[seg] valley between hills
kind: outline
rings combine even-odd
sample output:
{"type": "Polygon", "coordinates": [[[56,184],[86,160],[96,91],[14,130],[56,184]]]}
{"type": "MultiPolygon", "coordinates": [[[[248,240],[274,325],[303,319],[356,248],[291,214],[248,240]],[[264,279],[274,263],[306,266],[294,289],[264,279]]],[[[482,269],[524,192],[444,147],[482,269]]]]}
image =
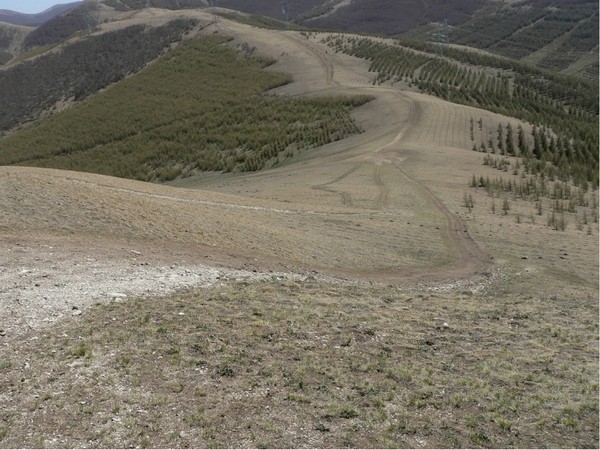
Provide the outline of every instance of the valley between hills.
{"type": "MultiPolygon", "coordinates": [[[[185,13],[209,25],[194,33],[231,35],[230,47],[245,44],[278,61],[267,69],[291,74],[294,81],[266,93],[278,97],[365,95],[373,98],[350,113],[364,132],[292,155],[274,167],[255,172],[202,172],[159,184],[73,171],[27,167],[0,166],[0,329],[0,447],[11,447],[582,447],[598,447],[598,223],[578,229],[573,218],[564,231],[553,230],[528,202],[514,200],[502,213],[500,200],[468,185],[472,174],[495,176],[498,170],[483,164],[483,154],[470,148],[495,134],[499,123],[532,128],[516,119],[435,98],[403,82],[376,84],[367,61],[332,50],[324,41],[325,33],[266,30],[220,18],[211,24],[211,14],[197,10],[185,13]]],[[[124,21],[103,26],[166,21],[182,13],[151,9],[133,13],[124,21]]]]}

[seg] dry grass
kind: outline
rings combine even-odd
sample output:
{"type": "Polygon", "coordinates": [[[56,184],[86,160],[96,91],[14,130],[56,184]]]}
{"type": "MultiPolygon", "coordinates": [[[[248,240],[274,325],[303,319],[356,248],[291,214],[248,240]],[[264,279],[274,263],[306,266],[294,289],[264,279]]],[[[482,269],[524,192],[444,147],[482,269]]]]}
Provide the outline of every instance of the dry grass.
{"type": "MultiPolygon", "coordinates": [[[[217,248],[221,251],[256,259],[264,266],[273,260],[300,268],[305,267],[333,274],[375,274],[387,271],[395,276],[407,269],[430,267],[433,259],[441,269],[454,261],[454,248],[443,231],[444,217],[434,210],[422,210],[423,194],[407,184],[406,188],[414,190],[414,195],[389,195],[389,202],[398,201],[390,211],[377,209],[377,191],[356,193],[353,206],[336,205],[339,194],[324,193],[322,202],[317,201],[312,205],[259,200],[202,191],[171,188],[93,175],[35,169],[3,168],[0,184],[5,195],[0,201],[3,209],[0,225],[4,230],[47,231],[131,238],[189,244],[204,249],[217,248]],[[356,267],[357,259],[362,259],[361,267],[356,267]]],[[[372,181],[377,169],[371,164],[364,173],[372,181]]],[[[383,170],[382,182],[392,181],[393,171],[383,170]]],[[[331,185],[332,189],[343,189],[343,186],[331,185]]],[[[314,190],[316,197],[320,191],[314,190]]]]}
{"type": "Polygon", "coordinates": [[[516,292],[515,286],[531,288],[531,281],[510,275],[479,295],[468,291],[445,294],[406,290],[394,287],[283,282],[227,283],[209,290],[193,291],[173,297],[100,306],[89,312],[85,321],[65,323],[14,344],[1,355],[0,378],[5,390],[0,418],[3,447],[130,447],[598,447],[597,299],[591,291],[567,289],[551,293],[541,288],[530,295],[516,292]]]}
{"type": "MultiPolygon", "coordinates": [[[[331,82],[368,80],[362,66],[340,56],[332,70],[293,39],[222,22],[240,41],[265,46],[267,54],[295,60],[297,83],[285,88],[296,95],[309,87],[347,93],[368,92],[378,97],[355,113],[367,132],[298,157],[287,166],[261,173],[186,179],[189,190],[81,174],[14,168],[0,170],[0,231],[71,234],[81,241],[92,235],[96,246],[108,237],[155,245],[165,260],[227,254],[232,265],[255,258],[257,270],[283,267],[304,273],[316,269],[346,276],[352,280],[328,284],[309,278],[299,283],[277,278],[260,282],[223,281],[220,285],[167,297],[98,305],[77,317],[34,331],[18,340],[6,334],[0,353],[0,437],[3,447],[598,447],[598,273],[597,226],[591,237],[571,228],[560,234],[541,224],[517,224],[512,216],[490,215],[484,192],[473,192],[476,207],[470,214],[461,204],[470,176],[483,170],[480,154],[471,151],[467,128],[460,127],[472,110],[388,88],[333,86],[331,82]],[[495,259],[494,274],[485,284],[414,286],[418,281],[473,274],[475,267],[457,270],[459,247],[451,229],[458,215],[469,227],[455,230],[472,238],[495,259]],[[422,101],[427,114],[415,115],[411,105],[422,101]],[[391,285],[364,283],[370,278],[387,280],[391,285]],[[441,125],[434,129],[429,113],[436,113],[441,125]]],[[[475,257],[468,260],[481,269],[487,266],[475,257]]],[[[498,125],[490,115],[489,131],[498,125]]]]}

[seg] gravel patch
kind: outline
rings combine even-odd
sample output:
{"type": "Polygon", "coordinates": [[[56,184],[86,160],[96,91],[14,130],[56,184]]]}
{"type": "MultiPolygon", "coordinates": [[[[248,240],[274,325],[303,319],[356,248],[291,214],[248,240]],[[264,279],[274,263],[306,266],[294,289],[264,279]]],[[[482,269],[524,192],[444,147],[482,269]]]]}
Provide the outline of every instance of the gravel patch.
{"type": "Polygon", "coordinates": [[[69,316],[84,316],[86,308],[98,302],[121,302],[130,297],[160,296],[191,288],[200,288],[235,280],[257,281],[274,279],[300,281],[305,280],[305,275],[275,272],[262,273],[257,271],[210,267],[202,264],[168,263],[147,257],[141,251],[107,247],[90,251],[67,243],[50,245],[46,243],[24,241],[20,242],[4,242],[0,249],[0,336],[13,336],[48,325],[69,316]]]}

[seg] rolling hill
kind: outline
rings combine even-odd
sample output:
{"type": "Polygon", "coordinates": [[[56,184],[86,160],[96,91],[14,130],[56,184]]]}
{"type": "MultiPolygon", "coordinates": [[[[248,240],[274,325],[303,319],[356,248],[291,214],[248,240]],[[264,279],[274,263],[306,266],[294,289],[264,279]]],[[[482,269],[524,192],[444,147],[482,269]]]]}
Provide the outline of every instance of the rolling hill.
{"type": "MultiPolygon", "coordinates": [[[[211,3],[220,8],[232,9],[259,16],[267,16],[283,21],[287,20],[304,27],[383,35],[396,35],[428,41],[435,41],[433,35],[440,32],[440,24],[446,21],[450,27],[446,33],[451,43],[470,46],[531,63],[540,67],[594,79],[598,77],[598,3],[584,0],[497,2],[487,0],[467,1],[410,0],[402,2],[383,0],[367,0],[337,1],[314,0],[287,3],[287,17],[281,3],[261,0],[251,2],[236,0],[217,0],[211,3]]],[[[98,14],[89,12],[99,7],[97,1],[88,1],[84,6],[66,15],[60,13],[72,9],[77,3],[58,6],[51,11],[59,16],[48,22],[49,16],[44,16],[45,24],[29,36],[25,44],[26,48],[58,42],[79,30],[95,26],[99,19],[98,14]]],[[[138,10],[149,7],[176,10],[199,8],[208,6],[207,0],[102,0],[103,4],[121,12],[138,10]]]]}
{"type": "Polygon", "coordinates": [[[162,3],[173,9],[137,8],[117,0],[99,6],[99,22],[0,70],[0,83],[22,91],[0,106],[2,112],[20,108],[0,140],[0,165],[0,181],[0,446],[10,448],[216,448],[377,448],[554,447],[599,448],[598,390],[598,273],[597,84],[469,48],[444,48],[443,59],[429,43],[341,33],[258,28],[256,18],[231,13],[215,21],[211,9],[179,9],[185,0],[162,3]]]}
{"type": "Polygon", "coordinates": [[[10,23],[14,25],[31,26],[37,26],[46,22],[80,5],[84,2],[82,1],[77,1],[64,4],[58,4],[40,13],[34,14],[27,14],[15,12],[13,11],[0,9],[0,22],[10,23]]]}

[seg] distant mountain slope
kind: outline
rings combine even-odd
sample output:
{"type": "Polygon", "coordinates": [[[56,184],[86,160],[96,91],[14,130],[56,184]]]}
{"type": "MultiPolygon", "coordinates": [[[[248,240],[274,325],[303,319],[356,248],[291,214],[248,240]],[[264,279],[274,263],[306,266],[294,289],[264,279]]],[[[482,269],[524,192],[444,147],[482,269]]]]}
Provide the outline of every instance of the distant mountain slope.
{"type": "MultiPolygon", "coordinates": [[[[218,0],[214,3],[220,7],[232,9],[251,14],[267,16],[281,20],[286,19],[283,9],[283,1],[277,1],[259,0],[251,2],[243,0],[218,0]]],[[[327,0],[308,0],[297,2],[288,0],[288,17],[294,21],[313,11],[323,7],[326,3],[337,3],[339,1],[330,2],[327,0]]]]}
{"type": "Polygon", "coordinates": [[[72,98],[80,100],[117,81],[129,74],[134,73],[159,56],[171,43],[179,41],[181,37],[195,22],[188,19],[179,19],[160,27],[146,27],[142,25],[134,25],[120,30],[87,37],[69,45],[64,45],[61,52],[49,52],[37,58],[19,63],[0,71],[0,112],[0,130],[8,130],[24,122],[37,119],[41,113],[62,100],[72,98]]]}
{"type": "Polygon", "coordinates": [[[340,29],[353,32],[367,32],[388,35],[399,34],[428,23],[447,19],[450,24],[460,24],[471,18],[473,14],[482,8],[489,0],[407,0],[403,1],[393,0],[354,0],[340,7],[330,14],[302,21],[303,24],[314,27],[330,29],[340,29]]]}
{"type": "MultiPolygon", "coordinates": [[[[289,18],[294,22],[306,27],[385,35],[409,34],[413,38],[430,41],[442,22],[447,19],[450,42],[475,47],[515,59],[521,59],[545,68],[594,78],[598,76],[598,2],[586,0],[529,0],[517,1],[459,0],[310,0],[299,2],[289,0],[288,5],[289,18]]],[[[266,0],[215,0],[215,5],[249,13],[269,16],[278,19],[285,19],[282,9],[282,2],[266,0]]]]}
{"type": "Polygon", "coordinates": [[[29,49],[39,46],[57,44],[62,42],[78,31],[83,30],[90,30],[99,23],[98,4],[94,2],[86,2],[58,16],[57,16],[38,27],[33,32],[28,35],[24,42],[24,48],[29,49]]]}
{"type": "Polygon", "coordinates": [[[147,8],[153,8],[170,9],[172,10],[198,8],[208,6],[208,0],[102,0],[102,3],[121,11],[136,10],[147,8]]]}
{"type": "MultiPolygon", "coordinates": [[[[314,0],[294,1],[288,0],[288,18],[297,23],[309,27],[341,30],[352,32],[364,32],[388,35],[399,34],[430,22],[446,19],[452,24],[459,24],[471,18],[473,14],[491,1],[489,0],[362,0],[314,0]]],[[[278,19],[285,19],[282,1],[258,0],[250,2],[246,0],[216,0],[215,4],[220,7],[233,9],[252,14],[264,15],[278,19]]]]}
{"type": "Polygon", "coordinates": [[[26,14],[8,10],[0,10],[0,22],[4,22],[16,25],[33,26],[42,24],[65,12],[66,12],[80,5],[84,1],[78,1],[70,3],[56,5],[40,13],[34,14],[26,14]]]}
{"type": "Polygon", "coordinates": [[[21,47],[23,41],[27,35],[32,29],[28,27],[21,26],[5,23],[0,23],[0,65],[5,64],[11,60],[17,55],[21,47]]]}
{"type": "Polygon", "coordinates": [[[529,0],[508,5],[496,5],[474,15],[470,20],[459,26],[452,29],[449,35],[450,42],[483,49],[505,56],[530,62],[544,68],[560,71],[565,71],[583,58],[587,62],[569,73],[587,74],[593,78],[598,76],[598,5],[597,1],[575,0],[571,1],[529,0]]]}

